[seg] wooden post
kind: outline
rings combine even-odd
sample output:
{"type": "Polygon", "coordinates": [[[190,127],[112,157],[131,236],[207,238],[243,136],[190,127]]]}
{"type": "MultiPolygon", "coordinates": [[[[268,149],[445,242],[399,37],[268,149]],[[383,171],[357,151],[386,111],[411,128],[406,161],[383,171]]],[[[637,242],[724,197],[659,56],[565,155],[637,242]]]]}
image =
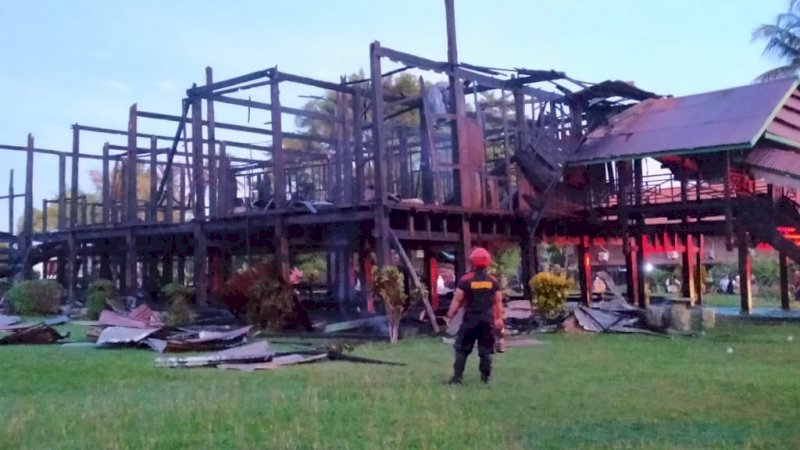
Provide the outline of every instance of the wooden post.
{"type": "Polygon", "coordinates": [[[363,200],[363,194],[365,189],[364,170],[364,152],[362,124],[363,106],[363,98],[360,88],[356,88],[353,97],[353,128],[354,138],[353,149],[355,153],[355,191],[353,194],[356,196],[355,203],[361,203],[363,200]]]}
{"type": "MultiPolygon", "coordinates": [[[[22,274],[24,279],[31,279],[32,275],[31,264],[30,266],[28,255],[32,247],[33,241],[33,180],[34,158],[34,139],[32,134],[28,134],[26,160],[26,178],[25,203],[23,225],[23,233],[24,239],[21,253],[23,260],[22,274]]],[[[8,200],[13,201],[13,197],[8,200]]]]}
{"type": "Polygon", "coordinates": [[[438,270],[438,262],[433,251],[426,249],[425,252],[425,258],[428,264],[429,286],[430,303],[434,311],[439,308],[438,279],[439,275],[438,270]]]}
{"type": "Polygon", "coordinates": [[[592,302],[592,290],[591,267],[591,260],[589,252],[589,238],[585,236],[581,236],[577,251],[579,276],[581,303],[587,306],[591,306],[592,302]]]}
{"type": "Polygon", "coordinates": [[[455,255],[456,259],[455,263],[457,276],[460,277],[464,275],[469,269],[468,261],[470,252],[472,247],[472,238],[470,224],[468,217],[462,214],[460,228],[460,241],[457,245],[455,255]]]}
{"type": "Polygon", "coordinates": [[[704,290],[706,281],[703,276],[703,268],[704,266],[703,261],[705,250],[704,235],[698,233],[697,238],[697,251],[695,261],[695,276],[698,284],[695,286],[696,296],[696,302],[698,305],[702,305],[704,300],[704,290]]]}
{"type": "Polygon", "coordinates": [[[645,277],[641,275],[642,273],[645,262],[646,254],[644,250],[645,238],[641,232],[639,232],[636,237],[636,241],[637,249],[636,249],[639,274],[640,274],[637,287],[639,302],[637,306],[641,308],[647,308],[649,305],[649,299],[646,290],[646,282],[645,277]]]}
{"type": "MultiPolygon", "coordinates": [[[[344,168],[346,159],[344,154],[347,140],[348,140],[345,126],[344,93],[336,91],[335,96],[335,108],[334,115],[340,122],[334,124],[336,144],[335,145],[336,150],[333,155],[332,161],[333,169],[328,178],[333,178],[329,184],[333,189],[329,196],[332,202],[337,203],[347,203],[344,188],[344,168]]],[[[341,83],[345,82],[343,77],[339,79],[341,83]]]]}
{"type": "Polygon", "coordinates": [[[42,206],[41,231],[45,234],[48,230],[47,221],[48,223],[48,205],[49,203],[47,199],[42,199],[42,206]]]}
{"type": "MultiPolygon", "coordinates": [[[[440,192],[437,192],[441,183],[437,182],[434,178],[437,174],[437,168],[435,146],[434,140],[431,134],[431,120],[435,119],[429,115],[427,111],[426,103],[423,101],[419,110],[420,118],[420,177],[422,189],[422,200],[427,204],[435,204],[439,198],[440,192]]],[[[424,94],[426,87],[423,79],[420,75],[419,79],[420,91],[424,94]]]]}
{"type": "Polygon", "coordinates": [[[527,229],[522,232],[522,238],[520,242],[521,270],[521,282],[523,286],[523,292],[526,298],[532,298],[533,292],[531,291],[529,281],[538,273],[539,269],[538,253],[536,237],[531,235],[527,229]]]}
{"type": "Polygon", "coordinates": [[[59,158],[59,169],[58,180],[59,188],[57,222],[57,228],[60,230],[65,230],[67,225],[66,214],[66,155],[60,153],[59,158]]]}
{"type": "Polygon", "coordinates": [[[125,258],[125,265],[124,291],[129,295],[133,295],[138,287],[138,265],[136,239],[134,227],[138,219],[137,168],[138,145],[137,138],[137,105],[133,104],[129,110],[127,160],[124,166],[125,172],[123,187],[124,191],[123,195],[126,227],[125,236],[126,249],[125,258]]]}
{"type": "Polygon", "coordinates": [[[109,254],[109,250],[107,246],[101,246],[100,269],[100,278],[108,280],[112,279],[111,267],[111,263],[109,254]]]}
{"type": "Polygon", "coordinates": [[[138,287],[138,265],[137,256],[136,237],[134,233],[134,227],[128,224],[125,234],[125,243],[126,247],[124,268],[125,266],[124,290],[126,294],[133,295],[138,287]]]}
{"type": "Polygon", "coordinates": [[[406,129],[401,127],[398,131],[399,151],[399,168],[400,176],[399,180],[400,184],[400,195],[404,198],[413,197],[412,192],[412,185],[408,147],[408,138],[406,129]]]}
{"type": "Polygon", "coordinates": [[[280,95],[280,74],[276,69],[271,79],[270,90],[271,95],[272,149],[273,172],[275,203],[277,209],[283,211],[286,207],[286,192],[285,157],[283,149],[282,134],[282,121],[280,95]]]}
{"type": "Polygon", "coordinates": [[[111,211],[112,205],[109,166],[109,144],[107,141],[103,147],[102,174],[102,221],[105,225],[111,223],[111,211]]]}
{"type": "MultiPolygon", "coordinates": [[[[271,95],[272,149],[273,172],[275,200],[276,208],[280,211],[285,211],[287,204],[287,188],[286,183],[285,160],[282,137],[282,121],[280,95],[280,74],[276,69],[271,77],[270,91],[271,95]]],[[[281,278],[288,281],[290,272],[289,265],[289,248],[285,225],[282,221],[276,225],[275,247],[277,267],[281,278]]]]}
{"type": "Polygon", "coordinates": [[[689,233],[685,232],[681,234],[684,247],[682,254],[682,296],[690,299],[692,305],[696,300],[695,278],[696,274],[696,259],[694,241],[693,236],[689,233]]]}
{"type": "Polygon", "coordinates": [[[203,134],[202,101],[200,97],[191,98],[192,128],[191,136],[192,148],[192,164],[194,184],[195,201],[194,206],[194,219],[199,220],[205,218],[205,194],[203,140],[203,134]]]}
{"type": "Polygon", "coordinates": [[[217,172],[218,176],[217,181],[217,194],[218,198],[217,203],[217,209],[219,214],[227,214],[231,212],[232,206],[232,197],[235,197],[235,192],[231,194],[229,187],[236,184],[235,177],[230,174],[230,166],[229,161],[226,155],[226,147],[225,142],[221,142],[219,146],[219,151],[217,172]]]}
{"type": "MultiPolygon", "coordinates": [[[[217,169],[216,144],[215,135],[215,126],[214,103],[210,97],[206,99],[207,113],[208,162],[209,184],[209,205],[211,215],[218,215],[217,205],[218,176],[217,169]]],[[[213,71],[211,67],[206,67],[206,85],[213,84],[213,71]]]]}
{"type": "Polygon", "coordinates": [[[192,159],[195,196],[194,213],[194,251],[193,260],[197,305],[206,307],[208,290],[207,256],[207,237],[202,225],[202,221],[205,216],[205,195],[203,145],[202,101],[200,97],[191,98],[192,124],[192,159]]]}
{"type": "Polygon", "coordinates": [[[207,236],[200,222],[196,222],[194,229],[194,256],[193,258],[197,305],[203,307],[207,305],[208,291],[208,262],[207,264],[208,255],[207,236]]]}
{"type": "Polygon", "coordinates": [[[723,181],[724,187],[724,203],[725,225],[726,247],[728,251],[733,251],[733,223],[732,200],[730,173],[731,171],[730,156],[730,152],[725,152],[723,181]]]}
{"type": "Polygon", "coordinates": [[[157,165],[158,163],[157,158],[158,154],[157,141],[155,135],[150,138],[150,186],[149,205],[148,214],[150,222],[158,222],[158,188],[157,165]]]}
{"type": "Polygon", "coordinates": [[[67,277],[67,291],[69,300],[72,301],[76,300],[77,296],[76,292],[77,284],[76,275],[77,277],[77,268],[76,264],[78,255],[78,250],[75,235],[75,231],[71,229],[67,236],[68,252],[67,277]]]}
{"type": "Polygon", "coordinates": [[[172,249],[164,252],[162,258],[162,284],[166,285],[173,282],[173,262],[172,249]]]}
{"type": "Polygon", "coordinates": [[[177,275],[178,283],[185,284],[185,280],[186,270],[185,268],[186,264],[186,257],[183,255],[179,255],[177,261],[177,275]]]}
{"type": "Polygon", "coordinates": [[[14,169],[11,169],[9,175],[9,183],[8,194],[9,198],[8,209],[8,230],[9,234],[13,235],[15,234],[14,213],[14,203],[15,199],[14,182],[14,169]]]}
{"type": "Polygon", "coordinates": [[[789,310],[791,301],[789,293],[789,284],[788,263],[787,256],[780,252],[778,256],[779,260],[780,284],[781,308],[785,310],[789,310]]]}
{"type": "Polygon", "coordinates": [[[375,189],[376,197],[374,235],[376,250],[377,263],[379,267],[384,267],[390,264],[390,255],[388,233],[388,218],[386,208],[387,182],[384,119],[384,106],[381,65],[380,57],[378,53],[380,49],[380,43],[376,41],[371,44],[370,53],[370,68],[372,88],[372,129],[374,149],[373,156],[375,179],[375,189]]]}
{"type": "Polygon", "coordinates": [[[362,266],[363,288],[365,297],[366,309],[368,314],[375,314],[373,291],[374,293],[373,284],[373,262],[370,250],[364,245],[362,245],[359,258],[362,266]]]}
{"type": "Polygon", "coordinates": [[[123,182],[125,203],[125,221],[130,227],[137,221],[138,213],[137,178],[137,158],[138,154],[137,139],[137,105],[133,104],[129,110],[127,161],[124,167],[126,174],[123,182]]]}
{"type": "MultiPolygon", "coordinates": [[[[445,0],[447,38],[448,60],[448,65],[450,70],[455,71],[458,65],[458,57],[455,16],[454,0],[445,0]]],[[[452,137],[452,152],[453,164],[456,168],[453,172],[453,188],[455,204],[461,205],[462,191],[460,176],[461,172],[461,162],[459,141],[460,131],[458,120],[454,119],[451,123],[452,137]]],[[[452,73],[448,76],[451,96],[451,103],[454,107],[453,113],[458,117],[465,116],[465,110],[464,87],[461,81],[455,73],[452,73]]]]}
{"type": "MultiPolygon", "coordinates": [[[[350,136],[350,123],[348,111],[347,96],[343,92],[341,95],[341,122],[342,133],[344,137],[343,143],[341,163],[343,168],[342,171],[342,186],[343,202],[348,205],[355,203],[353,197],[354,193],[353,188],[353,153],[352,142],[350,136]]],[[[353,130],[354,134],[360,131],[353,130]]],[[[343,77],[342,82],[347,80],[343,77]]]]}
{"type": "MultiPolygon", "coordinates": [[[[639,286],[642,283],[640,270],[642,262],[638,259],[639,255],[638,246],[634,241],[633,245],[629,242],[628,246],[628,250],[625,255],[626,259],[626,284],[628,300],[632,305],[640,305],[642,302],[639,286]]],[[[630,237],[625,237],[629,241],[635,239],[630,237]]]]}
{"type": "Polygon", "coordinates": [[[186,191],[187,183],[186,168],[181,166],[180,170],[179,191],[179,223],[185,223],[186,219],[186,191]]]}
{"type": "Polygon", "coordinates": [[[740,298],[741,312],[747,314],[751,312],[752,308],[752,286],[751,275],[752,271],[751,264],[751,259],[748,246],[746,231],[740,227],[737,234],[738,246],[738,256],[740,285],[740,298]]]}
{"type": "Polygon", "coordinates": [[[165,185],[164,189],[166,198],[165,205],[164,220],[166,223],[170,223],[174,222],[174,178],[174,170],[171,170],[168,172],[165,171],[164,175],[165,179],[164,181],[165,185]]]}

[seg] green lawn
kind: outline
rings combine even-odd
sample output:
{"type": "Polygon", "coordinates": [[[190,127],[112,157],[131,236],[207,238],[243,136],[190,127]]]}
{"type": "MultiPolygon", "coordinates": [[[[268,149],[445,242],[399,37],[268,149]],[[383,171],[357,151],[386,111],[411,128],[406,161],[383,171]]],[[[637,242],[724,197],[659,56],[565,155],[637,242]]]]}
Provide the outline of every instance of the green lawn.
{"type": "MultiPolygon", "coordinates": [[[[715,294],[705,294],[703,298],[705,306],[711,306],[740,307],[740,295],[715,294]]],[[[780,298],[772,296],[754,296],[753,301],[753,307],[776,308],[781,308],[780,298]]]]}
{"type": "Polygon", "coordinates": [[[703,336],[672,338],[618,335],[543,335],[544,346],[511,349],[496,359],[496,378],[490,387],[479,384],[475,358],[471,358],[464,386],[445,386],[451,363],[451,349],[432,337],[409,340],[396,345],[372,344],[359,347],[354,354],[408,363],[406,367],[373,366],[327,362],[269,372],[242,373],[208,369],[160,369],[153,367],[154,354],[148,351],[83,349],[54,346],[0,348],[0,448],[17,449],[214,448],[517,449],[542,448],[800,448],[800,338],[790,342],[788,336],[800,337],[800,325],[748,325],[723,323],[703,336]]]}

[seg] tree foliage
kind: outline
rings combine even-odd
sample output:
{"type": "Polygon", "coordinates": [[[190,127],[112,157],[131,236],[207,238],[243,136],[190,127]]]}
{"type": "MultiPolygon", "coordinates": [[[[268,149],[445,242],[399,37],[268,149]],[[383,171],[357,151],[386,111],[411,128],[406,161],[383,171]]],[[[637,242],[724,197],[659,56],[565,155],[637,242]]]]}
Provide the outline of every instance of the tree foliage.
{"type": "Polygon", "coordinates": [[[800,71],[800,0],[790,0],[786,12],[778,15],[773,23],[760,25],[752,33],[752,41],[766,41],[764,55],[776,58],[782,65],[772,69],[760,75],[756,80],[761,82],[790,77],[796,77],[800,71]]]}
{"type": "MultiPolygon", "coordinates": [[[[395,343],[399,338],[399,329],[402,318],[409,305],[404,289],[404,277],[401,271],[397,267],[391,266],[381,268],[375,267],[373,276],[375,293],[383,302],[386,313],[390,336],[390,342],[395,343]]],[[[415,298],[419,298],[424,292],[418,291],[414,293],[415,298]]]]}

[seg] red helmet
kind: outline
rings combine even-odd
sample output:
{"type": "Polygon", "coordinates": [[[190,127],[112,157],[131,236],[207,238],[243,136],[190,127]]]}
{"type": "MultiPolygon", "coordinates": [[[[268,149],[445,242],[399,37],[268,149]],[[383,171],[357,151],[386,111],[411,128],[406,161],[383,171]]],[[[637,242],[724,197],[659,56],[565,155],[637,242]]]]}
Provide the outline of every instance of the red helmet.
{"type": "Polygon", "coordinates": [[[471,265],[475,268],[488,268],[491,264],[491,256],[489,252],[485,249],[481,247],[477,247],[471,252],[469,257],[471,265]]]}

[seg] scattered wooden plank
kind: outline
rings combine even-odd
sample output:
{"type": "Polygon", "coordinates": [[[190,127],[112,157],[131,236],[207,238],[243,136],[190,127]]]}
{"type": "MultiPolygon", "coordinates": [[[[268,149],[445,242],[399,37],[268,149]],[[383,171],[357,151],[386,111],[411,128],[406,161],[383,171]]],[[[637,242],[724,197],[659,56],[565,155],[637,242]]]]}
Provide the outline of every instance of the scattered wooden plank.
{"type": "Polygon", "coordinates": [[[156,367],[207,367],[216,366],[222,364],[234,364],[257,363],[266,362],[270,361],[275,353],[266,341],[260,341],[254,343],[225,350],[207,355],[197,356],[162,358],[156,358],[155,363],[156,367]]]}
{"type": "Polygon", "coordinates": [[[321,353],[323,354],[311,355],[293,354],[274,357],[271,361],[262,363],[242,364],[221,364],[216,367],[221,369],[236,370],[247,372],[258,370],[270,370],[282,367],[282,366],[302,364],[323,360],[328,358],[328,353],[321,353]]]}

